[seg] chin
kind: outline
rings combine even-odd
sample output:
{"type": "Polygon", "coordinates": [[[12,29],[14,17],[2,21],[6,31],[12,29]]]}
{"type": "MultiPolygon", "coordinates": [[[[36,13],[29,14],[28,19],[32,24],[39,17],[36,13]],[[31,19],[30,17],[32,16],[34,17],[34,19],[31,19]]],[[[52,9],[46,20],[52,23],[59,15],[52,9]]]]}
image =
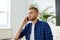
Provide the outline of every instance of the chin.
{"type": "Polygon", "coordinates": [[[32,21],[32,19],[29,19],[29,21],[32,21]]]}
{"type": "Polygon", "coordinates": [[[29,19],[29,21],[33,21],[35,19],[29,19]]]}

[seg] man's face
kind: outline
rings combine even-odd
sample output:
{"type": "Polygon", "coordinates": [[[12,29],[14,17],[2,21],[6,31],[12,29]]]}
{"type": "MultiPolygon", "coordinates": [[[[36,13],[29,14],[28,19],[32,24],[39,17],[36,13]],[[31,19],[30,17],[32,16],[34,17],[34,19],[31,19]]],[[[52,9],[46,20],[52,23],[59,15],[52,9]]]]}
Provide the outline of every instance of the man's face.
{"type": "Polygon", "coordinates": [[[38,13],[35,9],[31,9],[29,10],[28,11],[28,17],[30,21],[32,21],[36,19],[38,15],[38,13]]]}

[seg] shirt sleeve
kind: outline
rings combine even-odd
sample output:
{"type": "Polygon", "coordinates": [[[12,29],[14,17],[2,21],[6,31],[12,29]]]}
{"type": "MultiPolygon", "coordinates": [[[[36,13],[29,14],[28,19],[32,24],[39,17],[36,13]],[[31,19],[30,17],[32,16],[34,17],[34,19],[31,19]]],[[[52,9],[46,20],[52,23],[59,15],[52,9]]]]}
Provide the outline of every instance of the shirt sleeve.
{"type": "Polygon", "coordinates": [[[46,23],[45,26],[45,39],[48,40],[53,40],[53,37],[51,29],[48,23],[46,23]]]}
{"type": "Polygon", "coordinates": [[[21,31],[21,33],[18,38],[19,39],[26,35],[27,29],[28,24],[27,26],[26,24],[25,28],[21,31]]]}

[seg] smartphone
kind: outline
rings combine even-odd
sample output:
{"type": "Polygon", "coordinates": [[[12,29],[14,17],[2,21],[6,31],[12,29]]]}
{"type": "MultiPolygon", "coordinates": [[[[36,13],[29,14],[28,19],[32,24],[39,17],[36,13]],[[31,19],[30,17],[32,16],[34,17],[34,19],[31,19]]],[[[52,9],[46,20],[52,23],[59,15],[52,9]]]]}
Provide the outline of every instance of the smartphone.
{"type": "Polygon", "coordinates": [[[29,20],[28,16],[27,19],[28,20],[29,20]]]}

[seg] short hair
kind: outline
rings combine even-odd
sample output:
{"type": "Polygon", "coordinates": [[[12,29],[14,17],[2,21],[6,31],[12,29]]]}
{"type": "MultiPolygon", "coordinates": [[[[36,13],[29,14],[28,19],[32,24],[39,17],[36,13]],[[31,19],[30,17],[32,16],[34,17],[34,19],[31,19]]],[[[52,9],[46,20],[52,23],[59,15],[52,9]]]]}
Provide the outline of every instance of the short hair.
{"type": "Polygon", "coordinates": [[[38,13],[38,9],[35,7],[30,7],[29,10],[32,9],[36,10],[38,13]]]}

